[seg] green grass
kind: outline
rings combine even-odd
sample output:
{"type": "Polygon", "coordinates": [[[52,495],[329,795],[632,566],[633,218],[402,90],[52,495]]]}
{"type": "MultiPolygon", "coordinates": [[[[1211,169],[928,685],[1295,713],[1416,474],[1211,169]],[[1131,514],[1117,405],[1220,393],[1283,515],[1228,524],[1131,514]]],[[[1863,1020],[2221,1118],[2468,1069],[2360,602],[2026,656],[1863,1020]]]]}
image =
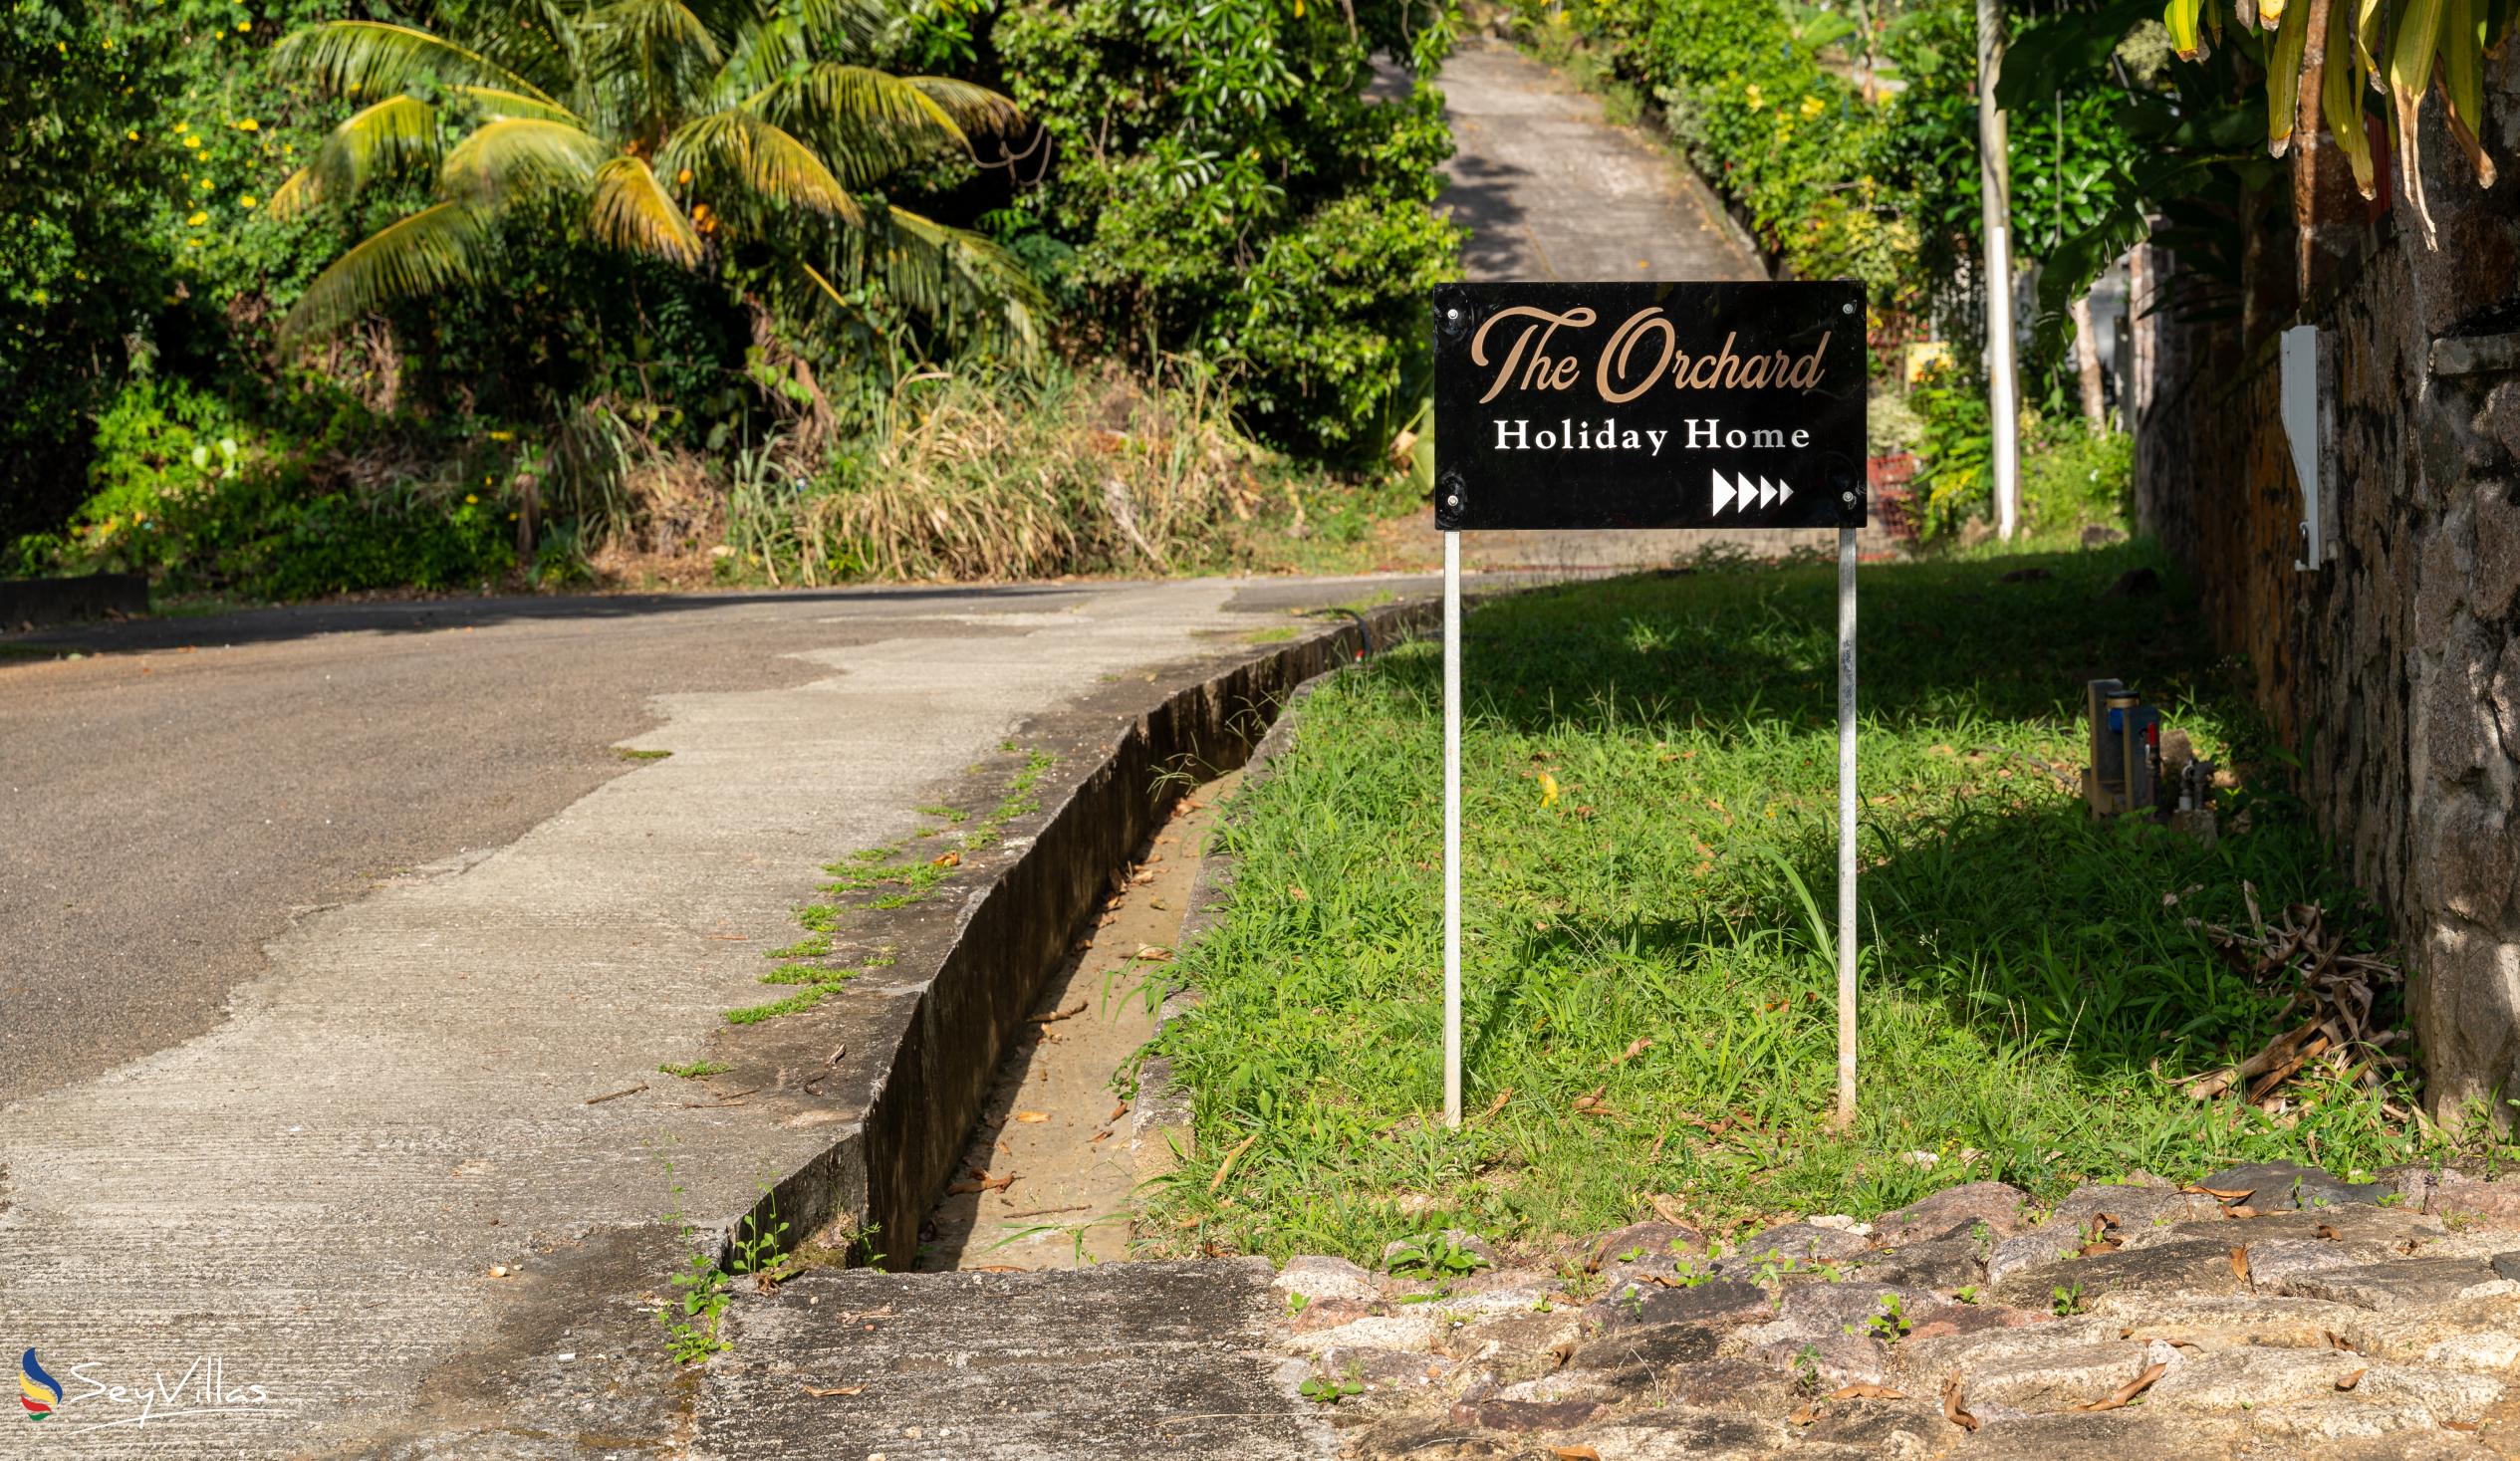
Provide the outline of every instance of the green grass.
{"type": "Polygon", "coordinates": [[[1862,578],[1863,1089],[1857,1128],[1834,1132],[1833,931],[1812,910],[1835,908],[1834,572],[1823,566],[1727,567],[1530,595],[1478,609],[1465,630],[1465,1131],[1440,1127],[1440,650],[1414,643],[1328,682],[1310,699],[1295,747],[1220,834],[1238,862],[1230,910],[1177,967],[1204,1001],[1158,1043],[1194,1094],[1198,1157],[1148,1200],[1166,1245],[1374,1257],[1388,1239],[1452,1225],[1531,1244],[1648,1216],[1656,1194],[1719,1226],[1793,1212],[1878,1212],[1954,1182],[1997,1176],[2050,1196],[2082,1177],[2139,1168],[2188,1178],[2224,1161],[2289,1156],[2349,1171],[2411,1155],[2367,1093],[2311,1088],[2292,1126],[2227,1102],[2197,1105],[2162,1082],[2261,1044],[2280,1004],[2228,969],[2193,922],[2242,924],[2244,880],[2269,910],[2309,898],[2370,944],[2384,932],[2328,865],[2299,804],[2279,791],[2280,764],[2166,562],[2141,544],[2112,550],[1881,567],[1862,578]],[[2061,778],[2081,764],[2081,684],[2107,674],[2138,684],[2209,757],[2256,771],[2254,788],[2226,796],[2226,835],[2214,849],[2141,821],[2094,824],[2061,778]],[[2104,602],[2099,591],[2139,564],[2159,569],[2169,589],[2155,598],[2104,602]],[[1220,1158],[1256,1134],[1219,1190],[1208,1190],[1220,1158]],[[2006,585],[2001,574],[2034,563],[2051,577],[2006,585]],[[1578,1113],[1577,1098],[1599,1091],[1611,1114],[1578,1113]]]}
{"type": "Polygon", "coordinates": [[[696,1080],[723,1074],[733,1069],[727,1063],[704,1059],[686,1063],[661,1065],[657,1068],[661,1073],[687,1080],[696,1080]]]}
{"type": "Polygon", "coordinates": [[[627,761],[643,762],[666,759],[673,754],[669,750],[653,749],[638,749],[616,747],[615,751],[619,758],[627,761]]]}
{"type": "MultiPolygon", "coordinates": [[[[904,858],[901,844],[860,850],[822,869],[830,879],[819,890],[833,899],[872,892],[858,907],[871,912],[892,911],[925,901],[963,865],[958,854],[994,845],[1007,822],[1039,809],[1034,790],[1056,758],[1039,750],[1029,752],[1009,776],[999,802],[958,837],[952,857],[914,853],[904,858]]],[[[839,902],[821,901],[799,907],[794,916],[807,937],[766,954],[777,966],[758,978],[764,984],[796,987],[795,993],[761,1004],[725,1012],[729,1024],[753,1024],[809,1010],[860,973],[895,962],[889,955],[863,960],[864,969],[838,967],[822,962],[834,954],[834,935],[852,910],[839,902]]],[[[937,804],[912,809],[951,826],[971,821],[969,811],[937,804]]],[[[943,828],[921,830],[916,837],[936,837],[943,828]]],[[[1012,754],[1016,749],[1010,741],[1000,748],[1012,754]]]]}

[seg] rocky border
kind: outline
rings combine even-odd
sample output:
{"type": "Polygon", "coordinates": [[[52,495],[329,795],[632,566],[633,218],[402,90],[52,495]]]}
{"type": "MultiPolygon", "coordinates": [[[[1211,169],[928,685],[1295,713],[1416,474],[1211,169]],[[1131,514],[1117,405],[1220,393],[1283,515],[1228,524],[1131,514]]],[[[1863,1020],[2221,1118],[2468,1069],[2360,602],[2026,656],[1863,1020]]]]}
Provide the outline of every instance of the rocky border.
{"type": "MultiPolygon", "coordinates": [[[[2520,1179],[2488,1182],[2438,1168],[2404,1167],[2363,1184],[2285,1162],[2234,1167],[2182,1188],[2147,1177],[2080,1186],[2046,1209],[2003,1182],[1968,1182],[1873,1220],[1815,1216],[1728,1246],[1677,1222],[1638,1223],[1573,1250],[1556,1271],[1500,1265],[1451,1282],[1372,1273],[1338,1258],[1295,1258],[1280,1272],[1280,1349],[1310,1363],[1350,1457],[1469,1461],[1678,1461],[2111,1457],[2489,1458],[2520,1454],[2520,1179]]],[[[1502,1264],[1474,1237],[1459,1246],[1502,1264]]]]}

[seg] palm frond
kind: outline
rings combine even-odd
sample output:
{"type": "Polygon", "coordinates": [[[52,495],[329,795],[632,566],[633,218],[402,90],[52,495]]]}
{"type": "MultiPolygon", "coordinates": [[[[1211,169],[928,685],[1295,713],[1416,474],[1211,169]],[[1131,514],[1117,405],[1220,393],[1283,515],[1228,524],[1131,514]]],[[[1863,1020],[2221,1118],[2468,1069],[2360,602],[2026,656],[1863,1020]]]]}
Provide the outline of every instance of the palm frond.
{"type": "Polygon", "coordinates": [[[269,206],[273,217],[290,217],[323,203],[349,200],[377,173],[434,162],[439,152],[438,109],[414,97],[396,95],[362,109],[330,130],[308,161],[273,194],[269,206]]]}
{"type": "Polygon", "coordinates": [[[423,30],[380,22],[344,20],[318,23],[290,34],[274,49],[273,63],[282,73],[305,79],[331,95],[360,100],[391,96],[426,78],[449,84],[479,84],[511,90],[556,106],[550,97],[524,79],[475,52],[423,30]]]}
{"type": "Polygon", "coordinates": [[[1003,133],[1015,130],[1023,124],[1020,111],[1011,100],[984,87],[952,78],[933,76],[910,76],[902,79],[953,119],[965,132],[1003,133]]]}
{"type": "Polygon", "coordinates": [[[794,0],[792,12],[813,37],[826,42],[839,42],[853,52],[862,52],[879,38],[893,18],[891,9],[881,0],[794,0]]]}
{"type": "Polygon", "coordinates": [[[708,26],[681,0],[617,0],[590,13],[589,22],[597,47],[599,75],[617,78],[634,77],[649,107],[668,100],[695,95],[699,82],[720,67],[725,54],[708,26]]]}
{"type": "Polygon", "coordinates": [[[745,110],[729,109],[694,120],[673,134],[660,158],[669,168],[688,167],[703,184],[731,179],[762,196],[859,222],[863,216],[857,202],[815,149],[788,131],[745,110]]]}
{"type": "Polygon", "coordinates": [[[604,143],[571,123],[526,118],[501,118],[478,126],[446,154],[439,173],[439,188],[445,196],[472,199],[486,205],[502,202],[522,192],[554,187],[577,189],[593,179],[609,150],[604,143]]]}
{"type": "Polygon", "coordinates": [[[493,5],[462,32],[464,42],[494,63],[518,75],[534,79],[553,98],[569,98],[574,107],[585,99],[571,96],[585,76],[584,35],[576,11],[557,0],[508,0],[493,5]]]}
{"type": "Polygon", "coordinates": [[[1012,103],[985,89],[941,78],[897,76],[870,67],[824,61],[770,84],[748,97],[744,105],[782,126],[817,141],[836,161],[837,171],[853,185],[863,185],[899,168],[941,143],[969,149],[969,132],[1010,129],[1020,120],[1012,103]]]}
{"type": "Polygon", "coordinates": [[[891,207],[883,216],[885,237],[870,240],[876,251],[865,267],[907,305],[931,317],[950,332],[983,333],[1002,337],[1014,354],[1028,356],[1040,347],[1038,317],[1048,306],[1037,281],[1011,253],[983,235],[945,225],[908,210],[891,207]]]}
{"type": "Polygon", "coordinates": [[[387,304],[424,295],[480,276],[494,236],[484,215],[464,203],[442,201],[378,231],[343,255],[314,280],[293,307],[280,332],[284,344],[329,334],[387,304]]]}
{"type": "Polygon", "coordinates": [[[689,222],[642,158],[618,154],[597,168],[590,199],[589,228],[598,239],[617,247],[664,258],[686,267],[698,263],[702,253],[701,241],[689,222]]]}
{"type": "Polygon", "coordinates": [[[484,116],[491,118],[524,118],[563,122],[584,126],[581,118],[570,109],[549,101],[501,88],[473,85],[457,85],[447,90],[474,103],[484,116]]]}

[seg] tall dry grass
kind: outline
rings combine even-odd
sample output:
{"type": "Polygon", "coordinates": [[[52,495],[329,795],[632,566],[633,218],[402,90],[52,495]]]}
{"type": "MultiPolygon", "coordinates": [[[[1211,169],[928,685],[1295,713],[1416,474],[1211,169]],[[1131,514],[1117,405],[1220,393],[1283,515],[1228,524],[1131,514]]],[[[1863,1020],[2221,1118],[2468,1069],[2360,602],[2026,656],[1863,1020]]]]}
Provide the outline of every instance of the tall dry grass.
{"type": "Polygon", "coordinates": [[[875,577],[905,580],[1006,580],[1108,572],[1173,573],[1211,554],[1226,519],[1249,520],[1259,499],[1266,452],[1234,426],[1228,393],[1210,371],[1170,363],[1150,378],[1114,365],[1027,382],[1004,376],[924,372],[901,382],[877,449],[849,483],[804,499],[804,536],[823,546],[825,559],[875,577]]]}

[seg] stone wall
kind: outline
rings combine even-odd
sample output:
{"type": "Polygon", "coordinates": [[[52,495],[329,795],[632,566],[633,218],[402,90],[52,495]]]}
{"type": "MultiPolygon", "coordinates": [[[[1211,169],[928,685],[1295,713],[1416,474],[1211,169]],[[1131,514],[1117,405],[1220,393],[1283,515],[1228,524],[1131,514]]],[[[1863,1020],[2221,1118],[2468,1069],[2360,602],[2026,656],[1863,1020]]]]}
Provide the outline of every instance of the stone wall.
{"type": "MultiPolygon", "coordinates": [[[[2488,145],[2507,177],[2484,191],[2442,125],[2437,93],[2425,110],[2423,173],[2440,247],[2428,250],[2414,209],[2400,196],[2387,213],[2323,227],[2311,301],[2288,318],[2180,324],[2157,312],[2140,323],[2138,517],[2193,570],[2220,642],[2248,659],[2265,712],[2303,759],[2298,782],[2352,875],[2390,910],[2413,979],[2411,1001],[2435,1114],[2455,1115],[2470,1098],[2520,1097],[2520,47],[2489,66],[2488,145]],[[2337,539],[2329,562],[2300,570],[2302,505],[2279,412],[2275,329],[2297,321],[2322,327],[2329,422],[2327,481],[2337,539]]],[[[2165,288],[2177,284],[2176,260],[2153,248],[2142,263],[2165,288]]],[[[2289,224],[2283,249],[2259,251],[2290,272],[2289,224]]]]}

